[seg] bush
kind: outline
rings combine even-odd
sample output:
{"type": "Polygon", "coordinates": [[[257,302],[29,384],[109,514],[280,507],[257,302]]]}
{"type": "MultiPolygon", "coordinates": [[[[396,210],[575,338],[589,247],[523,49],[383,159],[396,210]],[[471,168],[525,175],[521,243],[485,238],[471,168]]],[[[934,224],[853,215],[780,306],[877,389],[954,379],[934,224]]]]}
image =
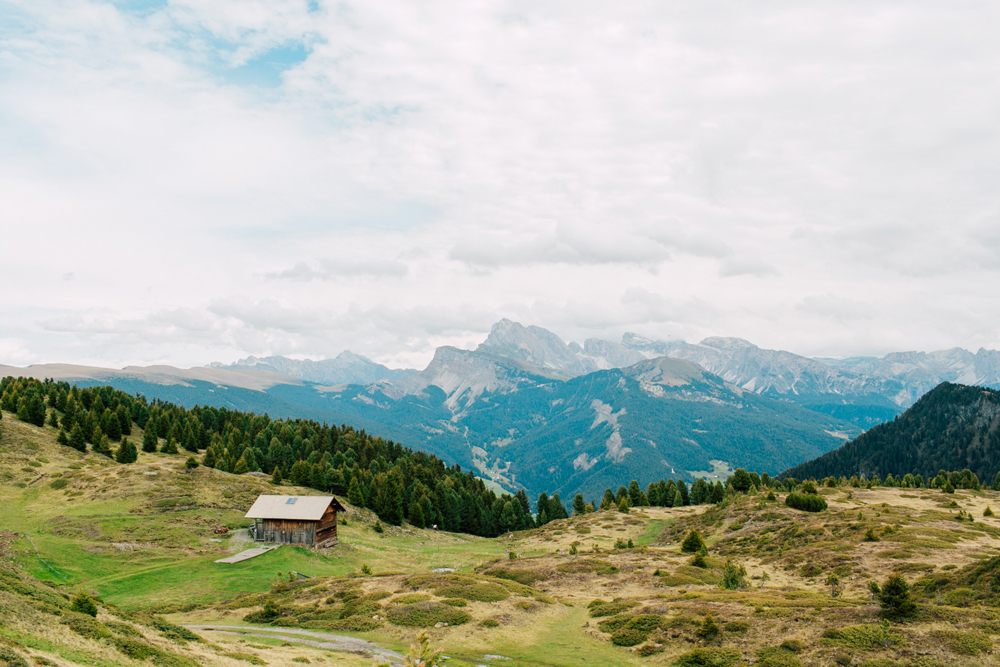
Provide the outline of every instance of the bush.
{"type": "Polygon", "coordinates": [[[500,623],[497,620],[490,618],[482,620],[479,624],[480,626],[486,628],[494,628],[499,627],[500,623]]]}
{"type": "Polygon", "coordinates": [[[391,602],[397,604],[411,604],[428,601],[432,598],[426,594],[414,593],[412,594],[405,594],[392,599],[391,602]]]}
{"type": "Polygon", "coordinates": [[[637,606],[636,602],[627,601],[613,602],[605,602],[601,600],[594,600],[588,606],[591,618],[599,618],[612,616],[637,606]]]}
{"type": "Polygon", "coordinates": [[[381,534],[384,533],[384,529],[380,521],[376,520],[376,521],[373,526],[373,530],[377,533],[381,534]]]}
{"type": "Polygon", "coordinates": [[[944,644],[953,652],[960,655],[973,656],[989,651],[994,647],[990,638],[981,632],[973,631],[966,632],[960,631],[933,631],[931,634],[932,638],[944,644]]]}
{"type": "Polygon", "coordinates": [[[421,602],[392,608],[387,612],[387,616],[390,621],[397,625],[412,627],[430,627],[440,622],[447,623],[451,625],[460,625],[471,621],[472,617],[465,612],[443,604],[432,602],[421,602]]]}
{"type": "Polygon", "coordinates": [[[736,634],[741,634],[745,633],[749,630],[750,624],[746,621],[738,620],[727,622],[724,627],[724,631],[736,634]]]}
{"type": "Polygon", "coordinates": [[[67,626],[76,633],[86,638],[95,640],[110,637],[111,633],[106,626],[90,616],[84,614],[74,613],[67,615],[63,622],[67,626]]]}
{"type": "Polygon", "coordinates": [[[653,644],[645,644],[636,649],[636,652],[641,656],[648,656],[663,652],[665,648],[662,644],[658,646],[653,644]]]}
{"type": "Polygon", "coordinates": [[[57,490],[61,489],[67,486],[68,482],[65,478],[61,478],[55,480],[50,483],[50,488],[57,490]]]}
{"type": "Polygon", "coordinates": [[[799,653],[806,649],[806,645],[801,640],[795,639],[787,639],[780,644],[779,648],[795,653],[799,653]]]}
{"type": "Polygon", "coordinates": [[[827,503],[822,497],[817,495],[792,492],[788,494],[785,500],[785,504],[790,508],[808,512],[819,512],[827,509],[827,503]]]}
{"type": "Polygon", "coordinates": [[[545,574],[536,571],[524,569],[516,569],[497,568],[486,571],[486,574],[495,578],[514,581],[526,586],[532,586],[537,582],[547,578],[545,574]]]}
{"type": "Polygon", "coordinates": [[[611,634],[611,640],[612,644],[619,646],[629,647],[637,645],[645,641],[648,637],[648,633],[644,633],[636,629],[628,627],[623,627],[611,634]]]}
{"type": "Polygon", "coordinates": [[[273,599],[269,598],[264,602],[263,608],[259,611],[253,612],[245,616],[243,620],[252,623],[268,623],[278,618],[281,614],[280,608],[273,599]]]}
{"type": "Polygon", "coordinates": [[[793,652],[782,648],[766,647],[761,649],[757,652],[758,662],[756,663],[758,667],[802,667],[800,662],[793,652]]]}
{"type": "Polygon", "coordinates": [[[696,632],[697,636],[706,640],[712,640],[719,632],[719,627],[715,622],[711,614],[707,614],[704,619],[704,620],[696,632]]]}
{"type": "Polygon", "coordinates": [[[723,648],[698,648],[678,656],[674,664],[680,667],[734,667],[742,662],[742,654],[735,649],[723,648]]]}
{"type": "Polygon", "coordinates": [[[876,542],[880,539],[875,535],[873,527],[869,527],[863,537],[863,541],[868,542],[876,542]]]}
{"type": "Polygon", "coordinates": [[[691,530],[681,545],[681,551],[687,553],[697,553],[707,548],[703,539],[696,530],[691,530]]]}
{"type": "Polygon", "coordinates": [[[160,650],[143,642],[127,638],[116,637],[112,641],[119,652],[137,661],[141,661],[159,654],[160,650]]]}
{"type": "Polygon", "coordinates": [[[104,624],[108,629],[117,634],[132,637],[142,637],[142,633],[138,630],[129,624],[115,621],[109,621],[104,624]]]}
{"type": "Polygon", "coordinates": [[[29,667],[24,658],[12,650],[4,646],[0,646],[0,667],[29,667]]]}
{"type": "Polygon", "coordinates": [[[367,616],[353,615],[350,617],[334,621],[329,625],[329,629],[334,630],[345,631],[364,632],[374,630],[382,626],[381,622],[367,616]]]}
{"type": "Polygon", "coordinates": [[[462,586],[450,586],[439,588],[434,592],[441,597],[460,598],[472,601],[489,602],[497,602],[507,599],[510,595],[507,589],[498,584],[492,583],[478,583],[478,584],[462,586]]]}
{"type": "Polygon", "coordinates": [[[95,601],[88,593],[81,592],[72,598],[70,609],[76,612],[89,615],[96,618],[97,612],[97,606],[95,601]]]}
{"type": "Polygon", "coordinates": [[[747,573],[744,566],[735,563],[728,559],[723,569],[723,579],[721,583],[721,587],[727,590],[735,590],[748,587],[746,580],[747,573]]]}
{"type": "Polygon", "coordinates": [[[247,653],[237,652],[222,652],[220,655],[234,659],[248,662],[255,665],[261,666],[269,664],[265,660],[255,655],[247,653]]]}
{"type": "Polygon", "coordinates": [[[592,573],[600,575],[605,574],[616,574],[620,570],[610,562],[596,559],[578,559],[571,562],[559,564],[556,569],[561,572],[568,573],[592,573]]]}
{"type": "Polygon", "coordinates": [[[439,601],[442,603],[454,607],[464,607],[468,606],[468,602],[466,600],[458,598],[450,598],[439,601]]]}

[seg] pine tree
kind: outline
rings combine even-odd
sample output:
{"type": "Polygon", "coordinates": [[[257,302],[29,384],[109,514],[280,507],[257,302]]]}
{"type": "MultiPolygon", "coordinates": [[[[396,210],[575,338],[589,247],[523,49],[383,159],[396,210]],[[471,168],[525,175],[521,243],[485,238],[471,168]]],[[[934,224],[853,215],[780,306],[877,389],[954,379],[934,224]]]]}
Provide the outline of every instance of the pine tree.
{"type": "Polygon", "coordinates": [[[135,445],[126,438],[123,438],[120,445],[116,451],[115,458],[118,463],[127,464],[135,462],[139,456],[135,445]]]}
{"type": "MultiPolygon", "coordinates": [[[[600,505],[600,510],[607,510],[611,508],[617,504],[614,495],[610,489],[606,489],[600,505]]],[[[998,478],[1000,478],[1000,473],[998,473],[998,478]]]]}
{"type": "Polygon", "coordinates": [[[273,472],[271,482],[272,485],[280,486],[283,482],[282,474],[280,467],[276,466],[273,472]]]}
{"type": "Polygon", "coordinates": [[[101,433],[100,436],[96,437],[92,449],[96,453],[111,457],[112,453],[110,445],[110,440],[107,435],[101,433]]]}
{"type": "Polygon", "coordinates": [[[179,454],[178,449],[175,441],[172,437],[168,437],[166,441],[162,447],[160,451],[167,454],[179,454]]]}
{"type": "Polygon", "coordinates": [[[625,513],[629,513],[629,509],[628,502],[627,498],[623,496],[619,502],[617,508],[619,512],[625,513]]]}
{"type": "Polygon", "coordinates": [[[68,445],[81,452],[86,452],[87,447],[85,439],[83,434],[83,430],[80,425],[77,423],[73,425],[69,438],[68,445]]]}
{"type": "Polygon", "coordinates": [[[710,640],[714,638],[720,631],[711,614],[707,614],[702,623],[696,632],[697,635],[703,639],[710,640]]]}
{"type": "Polygon", "coordinates": [[[119,441],[122,436],[120,422],[115,414],[110,409],[106,409],[102,418],[102,429],[111,441],[119,441]]]}
{"type": "Polygon", "coordinates": [[[241,456],[237,462],[235,467],[232,473],[239,475],[246,474],[249,470],[247,463],[244,457],[241,456]]]}
{"type": "Polygon", "coordinates": [[[699,532],[695,530],[691,530],[681,545],[681,551],[687,553],[697,553],[706,547],[705,543],[699,532]]]}
{"type": "Polygon", "coordinates": [[[637,481],[634,479],[629,482],[628,493],[630,506],[641,506],[641,490],[637,481]]]}
{"type": "Polygon", "coordinates": [[[348,502],[357,507],[363,507],[365,501],[359,478],[355,475],[350,482],[348,492],[348,502]]]}
{"type": "Polygon", "coordinates": [[[58,444],[65,446],[69,446],[69,439],[67,433],[61,427],[56,439],[58,444]]]}
{"type": "Polygon", "coordinates": [[[586,504],[582,495],[583,494],[578,493],[575,497],[573,502],[574,514],[576,516],[580,516],[586,513],[586,504]]]}
{"type": "Polygon", "coordinates": [[[56,410],[52,409],[49,413],[48,425],[55,428],[59,428],[59,419],[56,410]]]}
{"type": "Polygon", "coordinates": [[[900,574],[892,574],[882,586],[878,595],[878,599],[881,609],[881,615],[888,620],[911,617],[916,613],[917,609],[915,604],[910,600],[909,593],[910,586],[900,574]]]}

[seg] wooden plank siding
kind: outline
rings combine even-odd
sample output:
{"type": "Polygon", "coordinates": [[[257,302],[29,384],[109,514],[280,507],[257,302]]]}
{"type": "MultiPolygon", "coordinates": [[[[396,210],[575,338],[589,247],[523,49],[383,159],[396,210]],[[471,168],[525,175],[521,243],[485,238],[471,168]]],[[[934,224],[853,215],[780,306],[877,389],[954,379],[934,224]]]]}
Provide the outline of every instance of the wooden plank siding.
{"type": "Polygon", "coordinates": [[[315,544],[322,544],[328,540],[337,538],[337,513],[331,504],[326,510],[318,523],[316,528],[315,539],[315,544]]]}
{"type": "Polygon", "coordinates": [[[312,546],[316,544],[316,522],[312,521],[279,519],[263,519],[260,524],[261,532],[258,541],[286,544],[299,544],[312,546]]]}

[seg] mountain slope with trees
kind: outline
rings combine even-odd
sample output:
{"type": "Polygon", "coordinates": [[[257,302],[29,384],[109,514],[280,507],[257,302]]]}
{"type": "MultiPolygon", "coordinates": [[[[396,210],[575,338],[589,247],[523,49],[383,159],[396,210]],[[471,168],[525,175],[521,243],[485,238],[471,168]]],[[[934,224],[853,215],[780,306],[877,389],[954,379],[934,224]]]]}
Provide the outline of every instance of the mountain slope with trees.
{"type": "Polygon", "coordinates": [[[992,482],[1000,467],[1000,391],[979,387],[943,382],[894,420],[877,426],[835,450],[785,471],[781,476],[802,479],[863,475],[869,477],[920,475],[928,479],[935,477],[940,470],[969,470],[984,482],[992,482]]]}

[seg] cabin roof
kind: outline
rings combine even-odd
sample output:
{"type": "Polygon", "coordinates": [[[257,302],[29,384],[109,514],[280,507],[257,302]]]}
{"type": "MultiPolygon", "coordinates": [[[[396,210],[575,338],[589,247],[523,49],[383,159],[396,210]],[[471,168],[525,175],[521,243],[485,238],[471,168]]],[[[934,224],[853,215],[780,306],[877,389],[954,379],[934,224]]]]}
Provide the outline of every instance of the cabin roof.
{"type": "Polygon", "coordinates": [[[260,495],[246,514],[244,518],[261,519],[286,519],[319,521],[328,508],[332,505],[335,511],[344,511],[345,509],[334,496],[298,496],[276,495],[260,495]]]}

